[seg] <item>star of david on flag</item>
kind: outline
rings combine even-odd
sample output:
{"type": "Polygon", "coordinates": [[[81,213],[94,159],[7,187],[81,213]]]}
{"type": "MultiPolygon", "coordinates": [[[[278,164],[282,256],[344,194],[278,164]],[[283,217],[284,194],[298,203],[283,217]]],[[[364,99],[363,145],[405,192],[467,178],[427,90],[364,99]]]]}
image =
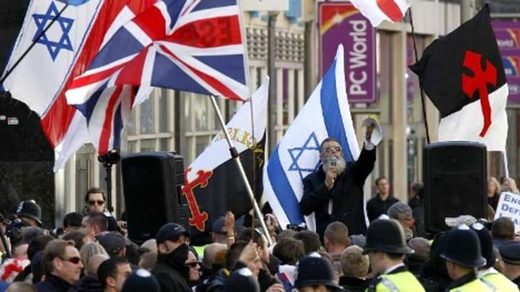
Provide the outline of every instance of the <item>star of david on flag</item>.
{"type": "Polygon", "coordinates": [[[72,43],[69,34],[74,22],[73,18],[62,17],[64,16],[58,16],[59,12],[54,2],[52,2],[45,14],[34,14],[33,18],[37,28],[35,35],[33,37],[33,41],[46,46],[50,54],[53,61],[55,61],[59,53],[62,49],[65,50],[73,51],[72,43]],[[59,26],[60,33],[59,37],[54,34],[51,38],[46,31],[44,34],[45,29],[50,25],[54,19],[56,19],[51,29],[56,29],[56,25],[59,26]],[[57,37],[57,40],[52,38],[57,37]]]}
{"type": "Polygon", "coordinates": [[[6,66],[3,77],[9,74],[2,85],[9,91],[14,98],[23,102],[40,117],[41,127],[55,153],[55,171],[63,167],[70,156],[85,143],[90,142],[85,117],[72,106],[68,105],[64,93],[74,78],[83,73],[110,37],[123,25],[157,1],[152,0],[33,0],[29,4],[19,36],[14,44],[11,56],[6,66]]]}
{"type": "Polygon", "coordinates": [[[315,224],[314,215],[304,217],[299,207],[299,202],[303,194],[303,185],[302,178],[321,165],[319,161],[319,146],[322,141],[330,136],[334,138],[341,144],[346,162],[356,161],[359,156],[360,152],[355,133],[349,107],[346,91],[343,55],[343,47],[339,45],[335,60],[304,106],[300,111],[281,141],[274,150],[264,170],[263,179],[265,192],[269,202],[280,224],[284,228],[289,224],[299,224],[305,222],[310,230],[315,230],[315,224]]]}
{"type": "Polygon", "coordinates": [[[304,144],[300,147],[296,147],[288,149],[289,154],[292,159],[292,163],[287,170],[292,171],[297,171],[302,179],[307,175],[311,173],[317,169],[320,163],[317,155],[319,155],[320,151],[320,143],[317,138],[315,133],[313,131],[307,139],[304,144]]]}

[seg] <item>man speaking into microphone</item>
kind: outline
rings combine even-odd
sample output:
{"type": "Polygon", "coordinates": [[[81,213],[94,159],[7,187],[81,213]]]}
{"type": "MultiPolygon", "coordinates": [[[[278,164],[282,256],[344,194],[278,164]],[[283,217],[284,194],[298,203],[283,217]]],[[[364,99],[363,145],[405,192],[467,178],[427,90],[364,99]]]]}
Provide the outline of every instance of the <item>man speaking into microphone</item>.
{"type": "Polygon", "coordinates": [[[305,215],[315,214],[316,230],[322,240],[324,231],[328,224],[335,221],[340,221],[347,225],[350,234],[365,234],[367,229],[365,219],[363,201],[363,188],[365,180],[374,168],[376,157],[375,144],[371,142],[372,133],[376,124],[372,123],[367,126],[364,145],[359,157],[355,162],[347,165],[342,148],[338,141],[333,138],[327,138],[320,144],[320,153],[321,167],[303,179],[304,190],[302,198],[299,203],[301,211],[305,215]]]}

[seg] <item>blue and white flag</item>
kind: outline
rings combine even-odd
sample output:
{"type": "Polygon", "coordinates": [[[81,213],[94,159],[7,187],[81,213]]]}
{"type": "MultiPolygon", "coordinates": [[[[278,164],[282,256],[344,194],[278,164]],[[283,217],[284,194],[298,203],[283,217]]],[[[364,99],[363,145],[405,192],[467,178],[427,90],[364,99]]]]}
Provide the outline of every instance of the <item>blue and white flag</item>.
{"type": "Polygon", "coordinates": [[[354,129],[348,101],[345,80],[343,47],[339,45],[335,60],[322,79],[278,145],[274,150],[264,170],[264,190],[271,207],[281,226],[285,229],[287,224],[299,224],[305,221],[309,230],[315,230],[314,215],[304,217],[299,207],[299,202],[303,194],[303,178],[318,169],[320,165],[320,143],[328,137],[333,137],[341,144],[347,163],[357,160],[360,152],[354,129]]]}
{"type": "Polygon", "coordinates": [[[83,73],[106,42],[121,26],[153,4],[154,0],[34,0],[29,4],[23,25],[8,62],[3,76],[12,70],[2,85],[14,98],[23,102],[40,117],[40,123],[44,134],[55,151],[55,171],[63,167],[68,159],[84,144],[91,141],[88,134],[87,121],[83,115],[72,106],[67,104],[65,93],[75,77],[83,73]]]}

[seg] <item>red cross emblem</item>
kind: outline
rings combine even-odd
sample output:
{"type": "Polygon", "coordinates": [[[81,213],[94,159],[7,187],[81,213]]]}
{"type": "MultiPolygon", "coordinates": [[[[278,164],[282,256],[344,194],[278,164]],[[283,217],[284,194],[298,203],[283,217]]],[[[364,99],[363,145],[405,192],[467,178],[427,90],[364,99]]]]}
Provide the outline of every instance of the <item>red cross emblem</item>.
{"type": "Polygon", "coordinates": [[[211,171],[197,170],[197,177],[191,181],[188,182],[187,175],[192,168],[187,168],[184,173],[185,177],[185,183],[182,187],[182,194],[186,197],[191,215],[189,219],[189,224],[195,227],[202,232],[205,230],[205,225],[208,218],[207,212],[201,212],[199,205],[195,197],[194,193],[194,189],[198,187],[205,188],[208,184],[213,172],[211,171]]]}
{"type": "Polygon", "coordinates": [[[482,55],[468,50],[465,52],[463,66],[472,72],[472,77],[464,73],[462,75],[462,89],[469,99],[472,99],[476,91],[480,97],[481,108],[484,120],[484,125],[479,135],[484,138],[492,122],[491,117],[491,110],[488,93],[488,84],[494,86],[496,85],[497,77],[497,70],[489,60],[485,60],[485,70],[482,66],[482,55]]]}

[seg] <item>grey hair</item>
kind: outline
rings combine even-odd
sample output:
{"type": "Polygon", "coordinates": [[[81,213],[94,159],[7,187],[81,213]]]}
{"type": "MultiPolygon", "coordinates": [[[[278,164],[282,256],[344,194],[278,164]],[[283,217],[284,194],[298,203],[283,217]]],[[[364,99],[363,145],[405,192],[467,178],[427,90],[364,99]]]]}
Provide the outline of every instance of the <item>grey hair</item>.
{"type": "Polygon", "coordinates": [[[390,218],[398,220],[403,219],[413,218],[412,214],[412,210],[408,205],[401,202],[398,202],[394,204],[388,209],[387,213],[390,218]]]}

